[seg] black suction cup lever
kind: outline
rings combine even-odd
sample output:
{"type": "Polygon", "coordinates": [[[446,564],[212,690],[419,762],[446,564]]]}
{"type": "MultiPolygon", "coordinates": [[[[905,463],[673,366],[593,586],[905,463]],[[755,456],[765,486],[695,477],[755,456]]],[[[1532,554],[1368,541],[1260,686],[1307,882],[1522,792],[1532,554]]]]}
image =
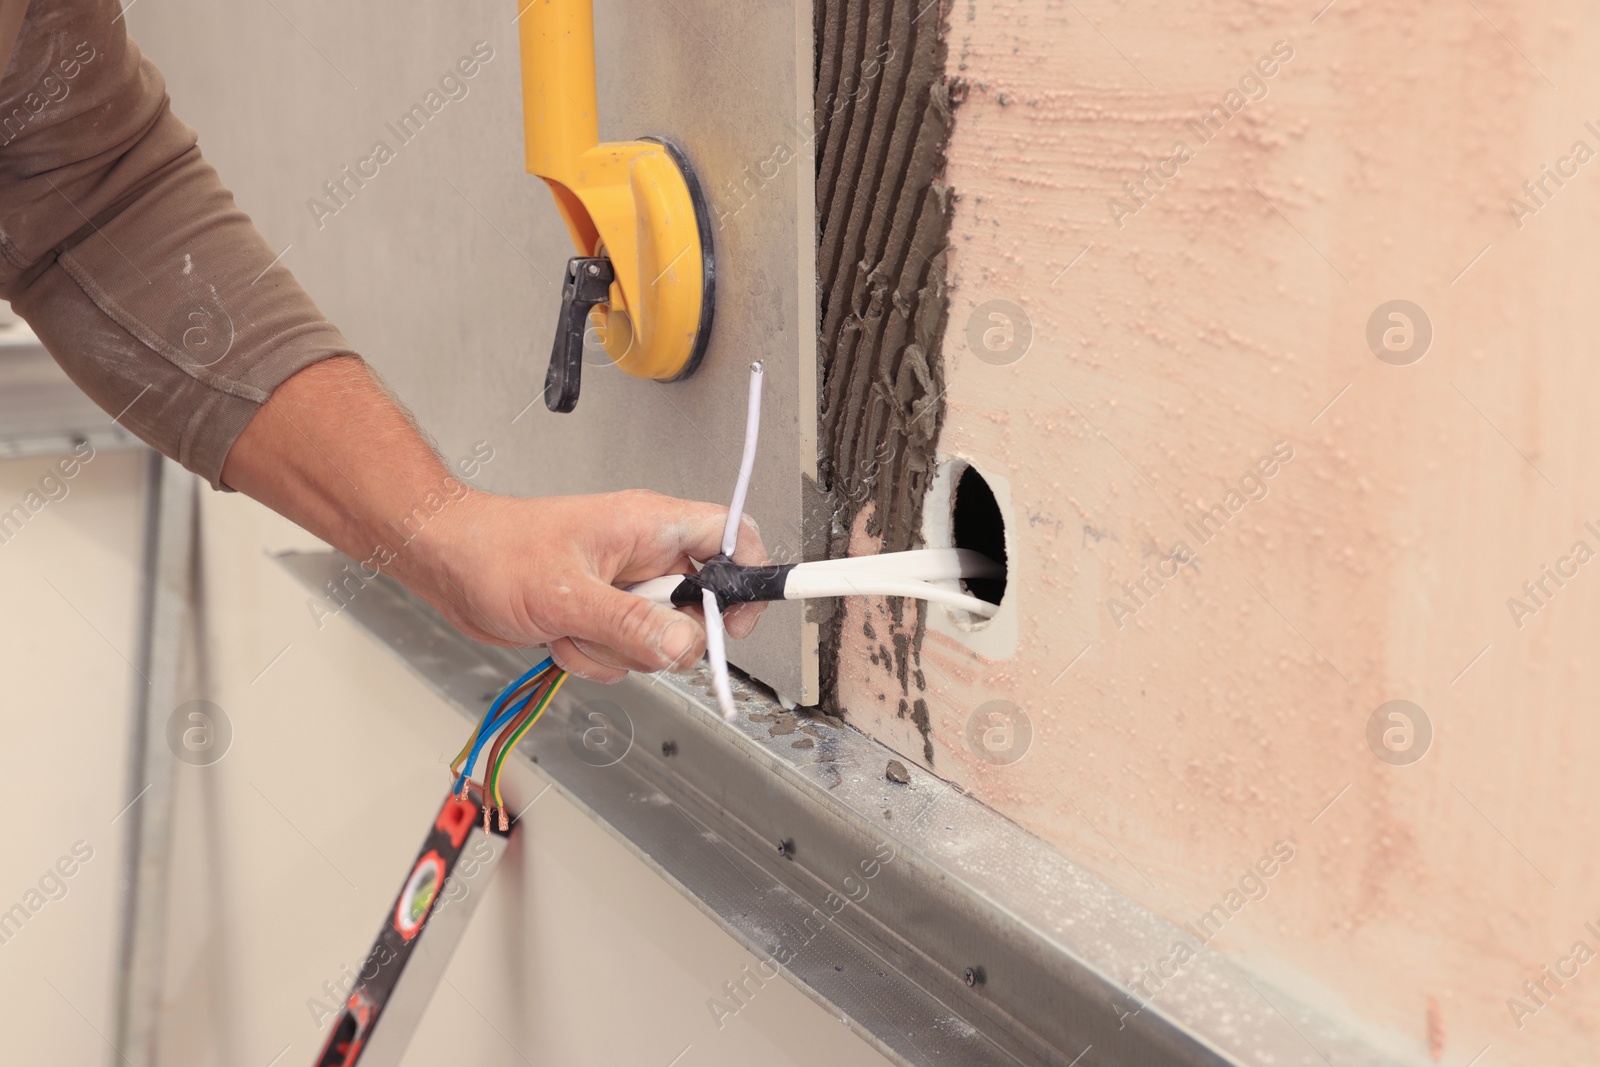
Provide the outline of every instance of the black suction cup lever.
{"type": "Polygon", "coordinates": [[[544,390],[545,403],[552,412],[568,413],[574,410],[578,398],[586,329],[592,307],[608,301],[610,287],[614,280],[614,271],[609,259],[602,257],[572,257],[567,265],[555,338],[544,390]]]}

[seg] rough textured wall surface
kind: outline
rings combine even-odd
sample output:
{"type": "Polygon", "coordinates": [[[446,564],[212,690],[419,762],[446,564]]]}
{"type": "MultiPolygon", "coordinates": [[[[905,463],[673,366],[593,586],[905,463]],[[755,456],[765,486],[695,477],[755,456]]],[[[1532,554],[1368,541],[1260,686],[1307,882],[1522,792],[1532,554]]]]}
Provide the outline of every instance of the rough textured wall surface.
{"type": "MultiPolygon", "coordinates": [[[[1012,578],[1000,619],[966,630],[931,609],[908,693],[869,632],[893,632],[890,604],[851,605],[842,615],[838,697],[853,721],[968,789],[1176,922],[1212,915],[1204,940],[1330,1010],[1378,1031],[1416,1061],[1542,1064],[1596,1062],[1600,1023],[1600,852],[1596,851],[1600,601],[1600,473],[1595,454],[1600,117],[1595,110],[1600,13],[1575,3],[1196,0],[1176,5],[1140,0],[957,1],[948,16],[948,76],[966,81],[944,178],[955,195],[938,461],[969,461],[991,481],[1004,507],[1012,578]],[[927,733],[900,716],[905,696],[925,701],[927,733]]],[[[847,512],[860,550],[884,530],[847,512]]],[[[1162,978],[1123,975],[1159,1005],[1162,978]]]]}
{"type": "MultiPolygon", "coordinates": [[[[831,513],[824,523],[829,558],[845,555],[859,526],[887,552],[920,546],[922,505],[928,491],[943,408],[944,378],[940,349],[947,311],[946,260],[951,212],[951,192],[942,180],[951,121],[950,87],[945,77],[944,0],[816,0],[816,78],[819,341],[819,487],[831,513]]],[[[872,660],[897,679],[896,714],[929,731],[917,651],[923,628],[922,605],[895,600],[876,631],[868,624],[859,636],[878,643],[872,660]]],[[[837,660],[823,656],[824,704],[837,704],[837,660]]],[[[824,647],[837,650],[846,613],[835,611],[827,624],[824,647]]]]}

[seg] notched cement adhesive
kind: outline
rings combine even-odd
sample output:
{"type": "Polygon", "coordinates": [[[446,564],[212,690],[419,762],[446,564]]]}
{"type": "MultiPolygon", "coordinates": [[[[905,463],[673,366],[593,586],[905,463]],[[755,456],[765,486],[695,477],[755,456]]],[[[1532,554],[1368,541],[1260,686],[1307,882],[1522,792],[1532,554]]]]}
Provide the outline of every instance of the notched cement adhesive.
{"type": "MultiPolygon", "coordinates": [[[[947,3],[931,10],[914,0],[819,0],[815,7],[818,235],[820,480],[816,497],[829,558],[846,554],[857,519],[866,511],[866,532],[886,552],[919,547],[923,505],[935,469],[944,384],[941,344],[947,313],[945,256],[953,213],[951,190],[942,182],[957,90],[945,77],[947,3]]],[[[934,756],[926,707],[914,693],[921,690],[920,649],[927,605],[890,597],[888,635],[865,634],[879,650],[872,657],[901,689],[899,715],[912,718],[924,738],[924,757],[930,765],[934,756]]],[[[838,708],[844,612],[834,605],[823,624],[822,692],[825,706],[838,708]]]]}

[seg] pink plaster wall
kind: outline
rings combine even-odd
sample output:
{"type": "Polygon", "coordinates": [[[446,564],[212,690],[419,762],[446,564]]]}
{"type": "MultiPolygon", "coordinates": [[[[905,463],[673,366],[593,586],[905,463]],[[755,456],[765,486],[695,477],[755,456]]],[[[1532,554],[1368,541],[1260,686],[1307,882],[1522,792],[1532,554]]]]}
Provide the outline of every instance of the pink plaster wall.
{"type": "MultiPolygon", "coordinates": [[[[1280,841],[1294,852],[1212,942],[1329,1010],[1386,1030],[1420,1059],[1538,1064],[1594,1062],[1600,1031],[1600,964],[1559,963],[1580,943],[1600,952],[1600,871],[1598,867],[1600,562],[1578,563],[1575,544],[1600,553],[1596,283],[1600,278],[1600,162],[1580,163],[1575,141],[1600,154],[1600,10],[1573,2],[1521,5],[1504,0],[1298,3],[1234,0],[956,3],[950,17],[950,75],[970,83],[957,117],[947,177],[957,193],[942,456],[968,460],[1008,490],[1012,580],[999,631],[966,634],[937,618],[921,652],[935,768],[1166,916],[1188,922],[1219,901],[1280,841]],[[1426,355],[1405,366],[1379,360],[1365,336],[1375,308],[1399,297],[1420,305],[1434,329],[1426,355]],[[1425,757],[1406,766],[1383,761],[1368,743],[1368,718],[1393,698],[1420,705],[1434,732],[1425,757]],[[968,739],[973,711],[994,698],[1014,702],[1032,728],[1026,753],[1005,765],[968,739]],[[1029,347],[980,355],[968,340],[1008,316],[1029,347]],[[1213,105],[1243,104],[1206,144],[1189,124],[1213,105]],[[1240,504],[1206,541],[1190,526],[1216,504],[1240,504]],[[1522,587],[1562,561],[1571,576],[1531,601],[1522,587]],[[1574,175],[1531,199],[1522,187],[1548,165],[1574,175]],[[1122,184],[1166,171],[1135,201],[1122,184]],[[1559,966],[1577,975],[1557,984],[1539,971],[1559,966]]],[[[853,606],[846,626],[841,695],[855,722],[921,761],[924,739],[897,707],[901,687],[871,655],[889,624],[883,605],[853,606]]]]}

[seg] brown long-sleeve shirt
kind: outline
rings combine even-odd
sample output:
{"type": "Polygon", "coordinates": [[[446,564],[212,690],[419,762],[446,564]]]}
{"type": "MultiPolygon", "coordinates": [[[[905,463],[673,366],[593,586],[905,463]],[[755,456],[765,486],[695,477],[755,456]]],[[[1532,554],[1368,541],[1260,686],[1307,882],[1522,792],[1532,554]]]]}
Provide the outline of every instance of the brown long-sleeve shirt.
{"type": "Polygon", "coordinates": [[[0,294],[27,321],[74,382],[127,429],[220,488],[223,464],[235,440],[275,388],[298,370],[328,356],[354,354],[340,332],[322,316],[199,153],[195,132],[173,116],[161,74],[129,38],[117,0],[0,0],[0,268],[0,294]]]}

